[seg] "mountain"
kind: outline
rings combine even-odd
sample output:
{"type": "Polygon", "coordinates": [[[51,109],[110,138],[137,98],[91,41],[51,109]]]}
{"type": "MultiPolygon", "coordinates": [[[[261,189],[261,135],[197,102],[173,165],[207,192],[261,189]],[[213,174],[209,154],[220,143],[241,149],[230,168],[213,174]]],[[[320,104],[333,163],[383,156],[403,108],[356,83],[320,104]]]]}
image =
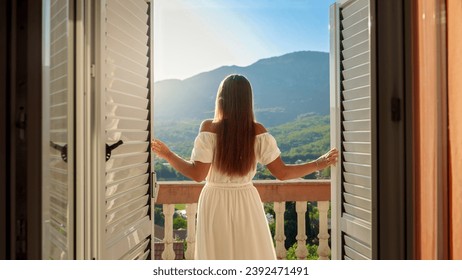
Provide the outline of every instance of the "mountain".
{"type": "Polygon", "coordinates": [[[235,73],[244,75],[250,80],[253,89],[255,112],[257,120],[267,126],[273,126],[289,122],[301,116],[314,114],[324,115],[329,113],[329,53],[309,51],[300,51],[276,57],[262,59],[247,67],[233,66],[224,66],[208,72],[201,73],[185,80],[167,80],[159,81],[154,84],[154,120],[158,122],[171,121],[199,121],[208,118],[213,118],[216,93],[221,80],[227,75],[235,73]]]}

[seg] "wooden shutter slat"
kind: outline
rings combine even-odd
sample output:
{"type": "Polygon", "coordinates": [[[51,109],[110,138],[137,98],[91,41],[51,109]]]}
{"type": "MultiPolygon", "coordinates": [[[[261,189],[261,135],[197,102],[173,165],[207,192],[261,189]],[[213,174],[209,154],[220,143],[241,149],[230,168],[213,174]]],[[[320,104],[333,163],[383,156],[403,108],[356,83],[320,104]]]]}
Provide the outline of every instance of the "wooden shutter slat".
{"type": "Polygon", "coordinates": [[[364,30],[346,39],[342,40],[342,47],[345,49],[347,49],[358,44],[360,42],[362,42],[369,39],[369,34],[368,30],[364,30]]]}
{"type": "Polygon", "coordinates": [[[343,185],[347,193],[351,194],[367,199],[371,200],[371,189],[366,187],[352,184],[348,183],[344,183],[343,185]]]}
{"type": "Polygon", "coordinates": [[[345,213],[347,213],[351,215],[359,218],[366,221],[371,221],[371,212],[364,209],[360,207],[357,207],[353,205],[346,203],[344,203],[343,206],[345,210],[345,213]]]}
{"type": "Polygon", "coordinates": [[[370,84],[370,77],[367,73],[366,75],[358,76],[354,77],[350,79],[345,79],[342,83],[345,90],[357,88],[366,86],[370,84]]]}
{"type": "Polygon", "coordinates": [[[370,130],[370,120],[356,120],[352,121],[344,121],[342,122],[344,130],[347,131],[366,131],[370,130]]]}
{"type": "Polygon", "coordinates": [[[371,155],[368,153],[364,153],[346,152],[345,151],[341,154],[343,154],[343,156],[347,162],[352,162],[368,164],[370,165],[371,163],[371,155]]]}
{"type": "Polygon", "coordinates": [[[342,135],[347,142],[370,142],[370,132],[368,131],[344,131],[342,135]]]}
{"type": "Polygon", "coordinates": [[[357,254],[356,256],[357,258],[370,259],[372,258],[372,254],[371,249],[360,242],[348,236],[345,236],[345,245],[349,248],[355,252],[349,252],[349,254],[357,254]]]}
{"type": "MultiPolygon", "coordinates": [[[[365,40],[361,42],[355,42],[357,43],[347,49],[343,49],[341,52],[343,59],[349,59],[356,56],[369,52],[369,40],[365,40]]],[[[369,57],[366,57],[367,60],[365,61],[369,61],[369,57]]]]}
{"type": "Polygon", "coordinates": [[[342,59],[342,64],[344,71],[361,65],[367,63],[369,63],[370,59],[370,55],[369,52],[362,52],[362,53],[351,55],[353,56],[345,56],[343,60],[342,59]]]}
{"type": "Polygon", "coordinates": [[[119,218],[117,217],[123,216],[129,213],[138,209],[140,209],[140,205],[147,203],[149,199],[147,196],[143,196],[136,199],[127,202],[127,203],[123,204],[123,207],[119,207],[114,209],[108,210],[106,214],[106,223],[110,223],[115,220],[119,218]]]}
{"type": "Polygon", "coordinates": [[[113,90],[109,89],[108,90],[106,96],[106,102],[111,102],[119,104],[125,104],[134,107],[145,109],[148,107],[149,101],[148,99],[132,95],[130,93],[122,92],[117,92],[113,90]]]}
{"type": "Polygon", "coordinates": [[[127,231],[113,237],[107,243],[107,250],[106,255],[108,259],[113,259],[115,260],[124,259],[125,256],[130,254],[131,251],[145,244],[146,239],[151,235],[152,225],[147,215],[142,220],[138,221],[138,223],[126,230],[127,231]]]}
{"type": "Polygon", "coordinates": [[[371,177],[367,176],[360,175],[346,172],[344,172],[345,182],[349,183],[366,187],[370,188],[371,186],[371,177]]]}
{"type": "Polygon", "coordinates": [[[343,19],[341,21],[341,25],[342,29],[345,29],[351,26],[360,21],[366,17],[368,17],[369,13],[368,6],[364,6],[350,15],[347,13],[343,13],[344,10],[342,10],[342,15],[343,19]]]}
{"type": "Polygon", "coordinates": [[[367,86],[342,91],[342,97],[346,100],[350,100],[364,98],[368,98],[369,96],[370,87],[369,85],[367,86]]]}
{"type": "Polygon", "coordinates": [[[344,195],[345,201],[349,204],[366,210],[371,211],[371,207],[370,198],[366,198],[352,194],[346,193],[344,195]]]}
{"type": "Polygon", "coordinates": [[[368,1],[366,0],[360,0],[356,1],[353,1],[349,3],[351,4],[346,4],[344,8],[343,8],[341,12],[343,17],[346,18],[358,12],[358,10],[360,10],[368,6],[368,1]]]}
{"type": "Polygon", "coordinates": [[[343,78],[346,79],[350,79],[355,77],[362,76],[370,73],[370,67],[369,63],[364,63],[357,66],[352,67],[346,70],[342,71],[343,78]]]}
{"type": "Polygon", "coordinates": [[[345,213],[342,218],[341,223],[341,230],[345,232],[349,236],[351,236],[360,241],[369,247],[371,244],[371,225],[367,222],[351,215],[347,213],[345,213]]]}
{"type": "Polygon", "coordinates": [[[110,223],[109,222],[106,229],[108,236],[109,240],[110,239],[116,234],[120,234],[120,231],[122,231],[126,228],[134,225],[136,222],[149,214],[149,206],[145,206],[129,213],[116,218],[110,223]]]}
{"type": "Polygon", "coordinates": [[[354,163],[346,162],[344,163],[345,167],[345,170],[348,172],[366,176],[371,176],[371,167],[370,165],[354,163]]]}
{"type": "Polygon", "coordinates": [[[342,31],[342,36],[345,37],[352,37],[352,36],[361,32],[365,30],[368,30],[368,25],[369,23],[367,18],[365,18],[357,22],[348,28],[343,30],[342,31]]]}

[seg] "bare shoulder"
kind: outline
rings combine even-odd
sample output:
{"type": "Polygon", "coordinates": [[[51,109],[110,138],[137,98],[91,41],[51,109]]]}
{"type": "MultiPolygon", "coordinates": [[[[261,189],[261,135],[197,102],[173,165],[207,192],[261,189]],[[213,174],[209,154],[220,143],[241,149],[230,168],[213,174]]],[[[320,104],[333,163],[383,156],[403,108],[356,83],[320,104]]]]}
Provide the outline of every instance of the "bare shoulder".
{"type": "Polygon", "coordinates": [[[255,127],[256,135],[259,135],[267,132],[267,130],[263,125],[259,123],[255,123],[255,127]]]}
{"type": "Polygon", "coordinates": [[[214,132],[214,124],[212,119],[207,119],[202,122],[200,128],[200,132],[214,132]]]}

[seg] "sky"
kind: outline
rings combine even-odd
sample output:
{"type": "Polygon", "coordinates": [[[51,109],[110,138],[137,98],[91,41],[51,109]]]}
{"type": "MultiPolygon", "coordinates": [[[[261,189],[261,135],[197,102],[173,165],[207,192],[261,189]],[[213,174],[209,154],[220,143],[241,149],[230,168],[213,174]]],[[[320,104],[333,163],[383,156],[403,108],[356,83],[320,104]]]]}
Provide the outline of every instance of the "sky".
{"type": "Polygon", "coordinates": [[[227,65],[247,66],[263,58],[273,57],[296,51],[308,50],[329,52],[329,7],[335,0],[154,0],[154,77],[155,81],[167,79],[183,79],[227,65]]]}

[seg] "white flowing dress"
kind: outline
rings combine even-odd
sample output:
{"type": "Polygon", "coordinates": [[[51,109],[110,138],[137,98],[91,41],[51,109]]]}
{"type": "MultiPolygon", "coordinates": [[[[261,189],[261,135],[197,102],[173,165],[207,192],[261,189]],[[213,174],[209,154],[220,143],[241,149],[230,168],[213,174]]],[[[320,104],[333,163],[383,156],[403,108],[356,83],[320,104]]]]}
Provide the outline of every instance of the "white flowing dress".
{"type": "MultiPolygon", "coordinates": [[[[216,134],[209,132],[200,132],[195,141],[191,157],[192,160],[212,164],[206,179],[206,183],[200,195],[198,203],[195,258],[199,260],[210,259],[224,260],[228,259],[243,260],[248,259],[261,260],[276,259],[273,242],[261,199],[258,192],[251,182],[256,172],[256,167],[245,176],[239,177],[232,177],[222,174],[213,167],[213,159],[216,142],[216,134]]],[[[256,136],[255,144],[256,160],[264,165],[271,163],[280,155],[280,151],[273,136],[268,133],[264,133],[256,136]]]]}

